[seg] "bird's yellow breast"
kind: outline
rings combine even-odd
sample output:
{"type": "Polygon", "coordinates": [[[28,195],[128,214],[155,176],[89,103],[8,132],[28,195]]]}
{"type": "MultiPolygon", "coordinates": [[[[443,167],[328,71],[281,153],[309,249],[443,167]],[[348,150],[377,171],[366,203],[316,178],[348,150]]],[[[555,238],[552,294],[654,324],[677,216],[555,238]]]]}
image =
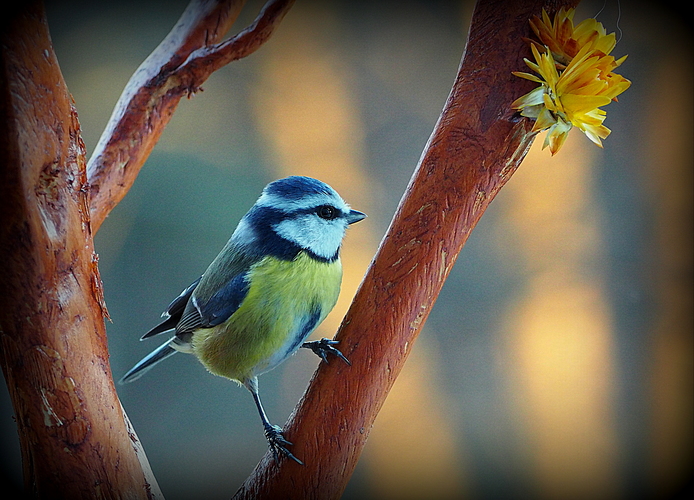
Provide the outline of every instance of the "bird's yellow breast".
{"type": "Polygon", "coordinates": [[[192,341],[193,352],[211,373],[242,382],[273,368],[299,348],[307,334],[306,327],[312,320],[316,327],[333,308],[338,298],[343,268],[339,259],[329,263],[318,261],[301,251],[293,261],[287,261],[268,256],[251,266],[248,278],[249,286],[248,293],[238,308],[226,322],[212,328],[195,330],[192,341]]]}

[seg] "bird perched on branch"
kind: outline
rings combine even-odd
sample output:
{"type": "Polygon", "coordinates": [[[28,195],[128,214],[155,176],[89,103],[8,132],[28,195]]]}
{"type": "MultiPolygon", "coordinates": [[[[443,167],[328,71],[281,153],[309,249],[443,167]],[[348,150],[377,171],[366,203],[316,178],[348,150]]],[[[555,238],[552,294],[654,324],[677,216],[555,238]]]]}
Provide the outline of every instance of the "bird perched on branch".
{"type": "Polygon", "coordinates": [[[366,218],[365,214],[349,207],[336,191],[321,181],[307,177],[291,176],[268,184],[257,201],[241,220],[228,242],[202,275],[174,299],[163,314],[164,320],[144,335],[142,340],[172,330],[173,337],[138,363],[122,377],[121,383],[134,381],[156,364],[177,352],[193,353],[211,373],[239,382],[251,392],[261,418],[267,440],[275,457],[281,454],[301,463],[286,447],[291,444],[282,435],[281,428],[270,423],[260,402],[257,376],[272,369],[302,347],[309,348],[326,361],[329,353],[349,362],[335,346],[336,341],[325,339],[309,342],[304,341],[334,307],[340,290],[342,269],[339,252],[347,226],[366,218]]]}

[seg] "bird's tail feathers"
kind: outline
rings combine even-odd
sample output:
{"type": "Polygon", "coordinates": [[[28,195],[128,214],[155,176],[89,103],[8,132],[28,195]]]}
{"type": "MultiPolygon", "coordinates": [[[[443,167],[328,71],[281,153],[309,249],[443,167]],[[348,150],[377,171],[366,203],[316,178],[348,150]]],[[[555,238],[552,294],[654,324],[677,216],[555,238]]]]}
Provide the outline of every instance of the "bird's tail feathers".
{"type": "Polygon", "coordinates": [[[128,371],[119,381],[120,384],[128,383],[138,379],[156,364],[176,353],[178,351],[170,346],[170,340],[146,356],[128,371]]]}

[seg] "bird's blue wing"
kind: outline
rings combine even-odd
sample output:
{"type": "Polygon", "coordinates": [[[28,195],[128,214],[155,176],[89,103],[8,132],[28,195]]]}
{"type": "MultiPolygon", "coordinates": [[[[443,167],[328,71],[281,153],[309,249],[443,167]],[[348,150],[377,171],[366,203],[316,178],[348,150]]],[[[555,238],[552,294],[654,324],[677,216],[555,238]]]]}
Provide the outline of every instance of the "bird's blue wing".
{"type": "Polygon", "coordinates": [[[201,280],[203,276],[201,276],[190,285],[175,299],[171,302],[165,311],[165,314],[169,316],[181,315],[184,310],[187,303],[190,297],[201,280]]]}
{"type": "Polygon", "coordinates": [[[258,256],[249,254],[245,249],[235,244],[232,239],[207,269],[189,299],[179,321],[176,326],[176,334],[181,338],[199,328],[209,328],[225,322],[238,308],[246,296],[249,288],[248,275],[250,268],[260,260],[258,256]]]}
{"type": "Polygon", "coordinates": [[[171,302],[162,315],[166,319],[157,325],[141,337],[142,340],[175,328],[181,319],[188,301],[201,280],[201,276],[190,285],[175,299],[171,302]]]}
{"type": "Polygon", "coordinates": [[[226,321],[237,310],[241,303],[247,295],[250,284],[247,280],[248,272],[237,275],[207,301],[203,304],[198,304],[198,308],[201,317],[202,327],[212,327],[220,324],[226,321]]]}
{"type": "Polygon", "coordinates": [[[248,292],[249,286],[247,279],[247,271],[235,276],[220,288],[208,299],[194,295],[187,305],[185,310],[176,326],[177,336],[192,332],[199,328],[209,328],[220,324],[227,320],[238,308],[248,292]]]}

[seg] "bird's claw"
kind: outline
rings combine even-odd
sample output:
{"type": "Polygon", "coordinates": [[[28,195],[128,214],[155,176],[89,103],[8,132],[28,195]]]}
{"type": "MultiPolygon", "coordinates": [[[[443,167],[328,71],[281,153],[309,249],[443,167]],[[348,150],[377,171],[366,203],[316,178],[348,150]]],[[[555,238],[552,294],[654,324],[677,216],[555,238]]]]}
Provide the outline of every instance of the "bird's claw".
{"type": "Polygon", "coordinates": [[[269,447],[272,452],[274,459],[278,461],[280,455],[284,456],[293,460],[299,464],[304,465],[302,461],[300,460],[289,451],[286,446],[290,446],[293,444],[284,438],[281,428],[275,425],[265,426],[265,435],[268,441],[269,447]]]}
{"type": "Polygon", "coordinates": [[[339,343],[339,341],[322,338],[321,340],[315,341],[304,342],[301,347],[310,349],[326,363],[329,363],[327,356],[328,353],[336,356],[343,360],[347,364],[351,366],[351,362],[341,353],[342,352],[333,346],[339,343]]]}

